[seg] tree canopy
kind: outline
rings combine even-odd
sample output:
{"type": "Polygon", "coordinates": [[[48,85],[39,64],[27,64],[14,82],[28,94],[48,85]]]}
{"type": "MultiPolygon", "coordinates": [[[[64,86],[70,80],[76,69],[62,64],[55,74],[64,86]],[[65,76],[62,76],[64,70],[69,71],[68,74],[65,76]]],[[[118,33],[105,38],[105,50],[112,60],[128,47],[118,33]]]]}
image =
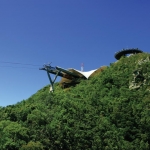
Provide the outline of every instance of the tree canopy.
{"type": "Polygon", "coordinates": [[[144,53],[140,53],[129,57],[123,57],[118,61],[109,65],[103,72],[99,73],[87,80],[83,80],[74,87],[70,87],[66,89],[62,89],[57,82],[55,85],[55,93],[48,93],[50,86],[46,86],[33,95],[28,99],[15,104],[0,108],[0,149],[3,150],[68,150],[115,150],[150,150],[150,71],[150,54],[144,53]]]}

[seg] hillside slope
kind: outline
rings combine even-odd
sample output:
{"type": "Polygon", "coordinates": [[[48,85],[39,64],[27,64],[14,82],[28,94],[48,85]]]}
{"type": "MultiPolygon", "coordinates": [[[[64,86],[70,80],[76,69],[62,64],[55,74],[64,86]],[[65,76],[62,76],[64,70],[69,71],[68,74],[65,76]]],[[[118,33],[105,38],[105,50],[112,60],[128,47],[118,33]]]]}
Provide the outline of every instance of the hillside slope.
{"type": "Polygon", "coordinates": [[[48,85],[40,90],[28,99],[14,105],[8,106],[0,109],[0,149],[3,150],[48,150],[95,150],[150,150],[150,54],[142,53],[128,57],[124,57],[115,63],[112,64],[103,71],[90,79],[81,81],[81,83],[73,87],[63,90],[57,82],[55,85],[55,92],[48,94],[49,88],[48,85]]]}

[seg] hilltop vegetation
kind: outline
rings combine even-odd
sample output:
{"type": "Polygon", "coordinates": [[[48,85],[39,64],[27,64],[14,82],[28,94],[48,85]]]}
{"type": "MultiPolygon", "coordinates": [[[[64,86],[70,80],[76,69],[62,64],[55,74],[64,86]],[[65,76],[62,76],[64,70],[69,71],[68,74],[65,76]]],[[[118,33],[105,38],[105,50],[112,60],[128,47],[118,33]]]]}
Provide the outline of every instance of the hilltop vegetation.
{"type": "Polygon", "coordinates": [[[132,55],[129,57],[123,57],[115,63],[113,63],[102,72],[87,80],[83,80],[80,84],[63,90],[57,82],[55,85],[55,92],[48,94],[49,88],[48,85],[40,90],[28,99],[11,106],[3,107],[0,108],[0,149],[3,150],[78,150],[150,150],[150,71],[150,54],[142,53],[140,54],[132,55]]]}

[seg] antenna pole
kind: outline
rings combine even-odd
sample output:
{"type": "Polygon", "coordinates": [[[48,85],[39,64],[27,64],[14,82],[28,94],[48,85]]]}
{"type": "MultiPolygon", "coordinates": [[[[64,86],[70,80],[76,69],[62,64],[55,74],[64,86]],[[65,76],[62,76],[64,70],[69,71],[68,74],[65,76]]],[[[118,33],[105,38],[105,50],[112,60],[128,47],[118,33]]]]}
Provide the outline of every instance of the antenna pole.
{"type": "Polygon", "coordinates": [[[81,63],[81,70],[83,73],[84,69],[84,65],[85,64],[81,63]]]}

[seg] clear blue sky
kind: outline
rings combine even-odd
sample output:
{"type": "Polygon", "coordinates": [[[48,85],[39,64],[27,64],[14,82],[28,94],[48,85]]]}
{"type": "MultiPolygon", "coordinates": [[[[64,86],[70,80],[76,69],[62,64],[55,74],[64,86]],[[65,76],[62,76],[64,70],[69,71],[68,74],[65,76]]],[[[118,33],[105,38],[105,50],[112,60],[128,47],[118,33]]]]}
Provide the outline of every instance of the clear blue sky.
{"type": "Polygon", "coordinates": [[[140,1],[142,0],[42,0],[1,0],[0,3],[0,106],[4,106],[14,104],[29,97],[37,91],[49,83],[46,72],[37,70],[45,63],[52,62],[52,66],[59,66],[65,68],[71,68],[80,69],[80,65],[83,61],[85,71],[92,70],[104,65],[109,65],[110,63],[115,61],[114,54],[123,48],[138,48],[146,52],[150,52],[150,1],[148,0],[140,1]],[[39,66],[27,66],[3,63],[4,62],[17,62],[25,64],[34,64],[39,66]],[[20,68],[22,67],[28,67],[26,68],[20,68]]]}

